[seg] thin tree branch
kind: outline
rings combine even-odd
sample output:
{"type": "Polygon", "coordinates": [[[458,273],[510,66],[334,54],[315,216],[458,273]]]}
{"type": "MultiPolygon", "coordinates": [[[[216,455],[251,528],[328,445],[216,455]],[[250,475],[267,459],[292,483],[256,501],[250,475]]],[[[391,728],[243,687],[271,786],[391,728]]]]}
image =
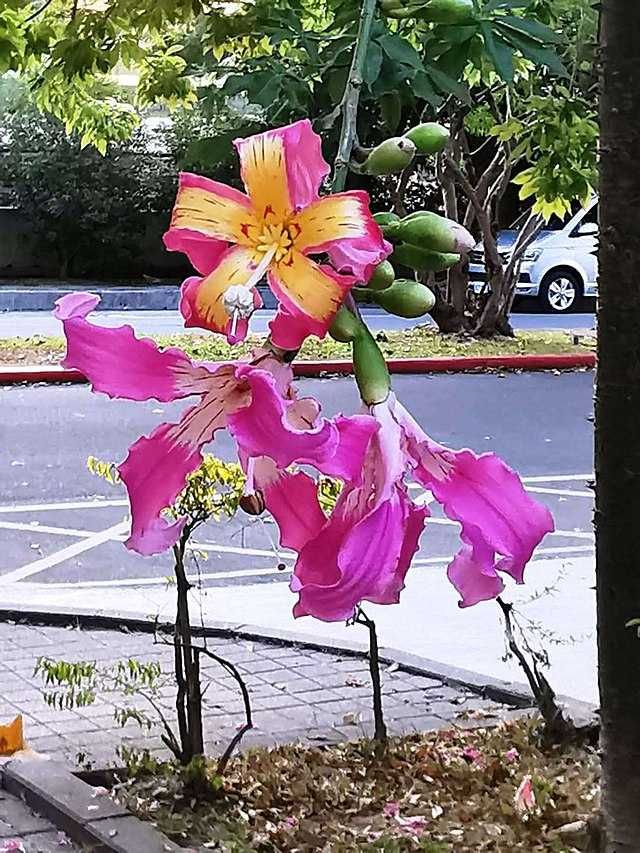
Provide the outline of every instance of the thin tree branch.
{"type": "Polygon", "coordinates": [[[352,150],[357,131],[357,114],[365,64],[376,5],[376,0],[363,0],[353,56],[342,102],[342,120],[340,136],[332,183],[332,192],[341,192],[345,187],[352,150]]]}
{"type": "Polygon", "coordinates": [[[25,23],[29,23],[36,18],[45,11],[52,4],[53,0],[45,0],[45,2],[33,13],[25,19],[25,23]]]}
{"type": "Polygon", "coordinates": [[[383,712],[379,652],[375,622],[367,617],[362,609],[358,608],[353,622],[367,627],[369,634],[369,666],[373,690],[374,734],[374,739],[383,746],[387,744],[387,731],[383,712]]]}

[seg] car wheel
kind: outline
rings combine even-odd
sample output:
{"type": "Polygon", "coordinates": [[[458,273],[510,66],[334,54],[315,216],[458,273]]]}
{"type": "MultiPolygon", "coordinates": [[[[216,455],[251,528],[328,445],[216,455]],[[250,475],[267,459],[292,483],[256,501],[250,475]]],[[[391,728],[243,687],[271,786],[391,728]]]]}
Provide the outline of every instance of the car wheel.
{"type": "Polygon", "coordinates": [[[582,283],[580,277],[572,271],[563,269],[550,272],[546,275],[541,284],[539,298],[544,310],[556,313],[568,313],[576,308],[582,293],[582,283]]]}

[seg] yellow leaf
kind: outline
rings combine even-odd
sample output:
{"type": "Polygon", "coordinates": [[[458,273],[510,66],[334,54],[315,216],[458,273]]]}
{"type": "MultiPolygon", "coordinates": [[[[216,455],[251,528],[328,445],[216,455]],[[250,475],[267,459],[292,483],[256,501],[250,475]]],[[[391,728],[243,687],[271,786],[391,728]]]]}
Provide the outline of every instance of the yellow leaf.
{"type": "Polygon", "coordinates": [[[18,715],[10,724],[0,726],[0,756],[7,756],[19,751],[23,750],[25,746],[23,734],[23,725],[22,716],[18,715]]]}

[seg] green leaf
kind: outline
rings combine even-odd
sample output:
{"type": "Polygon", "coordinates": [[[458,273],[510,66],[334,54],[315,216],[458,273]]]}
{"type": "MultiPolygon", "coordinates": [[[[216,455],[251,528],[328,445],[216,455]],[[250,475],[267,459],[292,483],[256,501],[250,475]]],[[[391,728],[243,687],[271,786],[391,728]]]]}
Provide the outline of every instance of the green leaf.
{"type": "Polygon", "coordinates": [[[485,46],[486,51],[498,75],[507,83],[512,83],[514,78],[514,73],[513,52],[509,45],[503,41],[500,37],[495,37],[490,26],[483,21],[480,25],[485,46]]]}
{"type": "Polygon", "coordinates": [[[467,104],[471,104],[471,101],[467,87],[456,80],[435,66],[429,66],[427,72],[437,89],[446,94],[453,94],[460,100],[467,104]]]}
{"type": "Polygon", "coordinates": [[[420,56],[413,46],[407,41],[399,36],[388,34],[379,41],[384,52],[390,60],[421,70],[423,67],[423,62],[420,56]]]}
{"type": "Polygon", "coordinates": [[[364,67],[363,78],[365,83],[370,86],[375,82],[379,75],[382,66],[383,54],[381,46],[375,41],[371,41],[368,47],[364,67]]]}
{"type": "Polygon", "coordinates": [[[379,101],[381,114],[386,129],[391,133],[395,133],[400,123],[402,111],[401,100],[397,94],[388,94],[382,96],[379,101]]]}
{"type": "Polygon", "coordinates": [[[539,42],[526,36],[518,34],[506,27],[503,29],[499,21],[495,21],[495,29],[499,29],[503,38],[519,50],[522,55],[536,64],[546,66],[553,72],[562,77],[567,77],[568,74],[564,65],[556,53],[552,50],[542,47],[539,42]]]}
{"type": "Polygon", "coordinates": [[[531,5],[532,0],[489,0],[489,1],[482,11],[485,13],[494,11],[498,9],[504,9],[527,8],[531,5]]]}
{"type": "Polygon", "coordinates": [[[506,15],[496,19],[497,22],[537,40],[545,44],[562,44],[565,40],[562,35],[558,34],[554,30],[538,21],[526,18],[506,15]]]}
{"type": "Polygon", "coordinates": [[[442,97],[436,91],[428,74],[424,72],[417,73],[411,82],[411,88],[415,96],[423,99],[436,108],[442,101],[442,97]]]}

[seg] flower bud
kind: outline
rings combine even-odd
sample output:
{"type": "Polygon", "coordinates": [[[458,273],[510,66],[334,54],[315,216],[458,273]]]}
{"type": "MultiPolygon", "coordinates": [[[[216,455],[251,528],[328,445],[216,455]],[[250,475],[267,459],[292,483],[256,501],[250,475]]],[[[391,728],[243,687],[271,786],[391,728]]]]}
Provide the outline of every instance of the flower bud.
{"type": "Polygon", "coordinates": [[[391,314],[405,318],[415,318],[420,317],[432,310],[435,304],[435,296],[429,288],[419,282],[407,279],[398,279],[389,288],[372,294],[373,300],[391,314]]]}
{"type": "Polygon", "coordinates": [[[419,13],[420,19],[431,22],[445,24],[456,24],[465,23],[473,21],[475,16],[473,0],[425,0],[419,13]]]}
{"type": "Polygon", "coordinates": [[[265,510],[265,503],[263,494],[259,491],[254,492],[249,494],[245,494],[240,498],[239,505],[242,510],[247,514],[256,516],[262,514],[265,510]]]}
{"type": "Polygon", "coordinates": [[[417,152],[428,155],[438,153],[444,149],[449,139],[449,131],[443,126],[434,122],[428,122],[417,125],[405,133],[405,138],[409,139],[415,144],[417,152]]]}
{"type": "Polygon", "coordinates": [[[401,171],[409,165],[415,155],[416,148],[412,141],[403,137],[394,137],[386,140],[371,150],[367,158],[360,168],[362,173],[374,176],[390,175],[401,171]]]}
{"type": "Polygon", "coordinates": [[[396,214],[390,211],[384,211],[373,214],[373,218],[376,223],[381,227],[400,222],[400,217],[396,214]]]}

